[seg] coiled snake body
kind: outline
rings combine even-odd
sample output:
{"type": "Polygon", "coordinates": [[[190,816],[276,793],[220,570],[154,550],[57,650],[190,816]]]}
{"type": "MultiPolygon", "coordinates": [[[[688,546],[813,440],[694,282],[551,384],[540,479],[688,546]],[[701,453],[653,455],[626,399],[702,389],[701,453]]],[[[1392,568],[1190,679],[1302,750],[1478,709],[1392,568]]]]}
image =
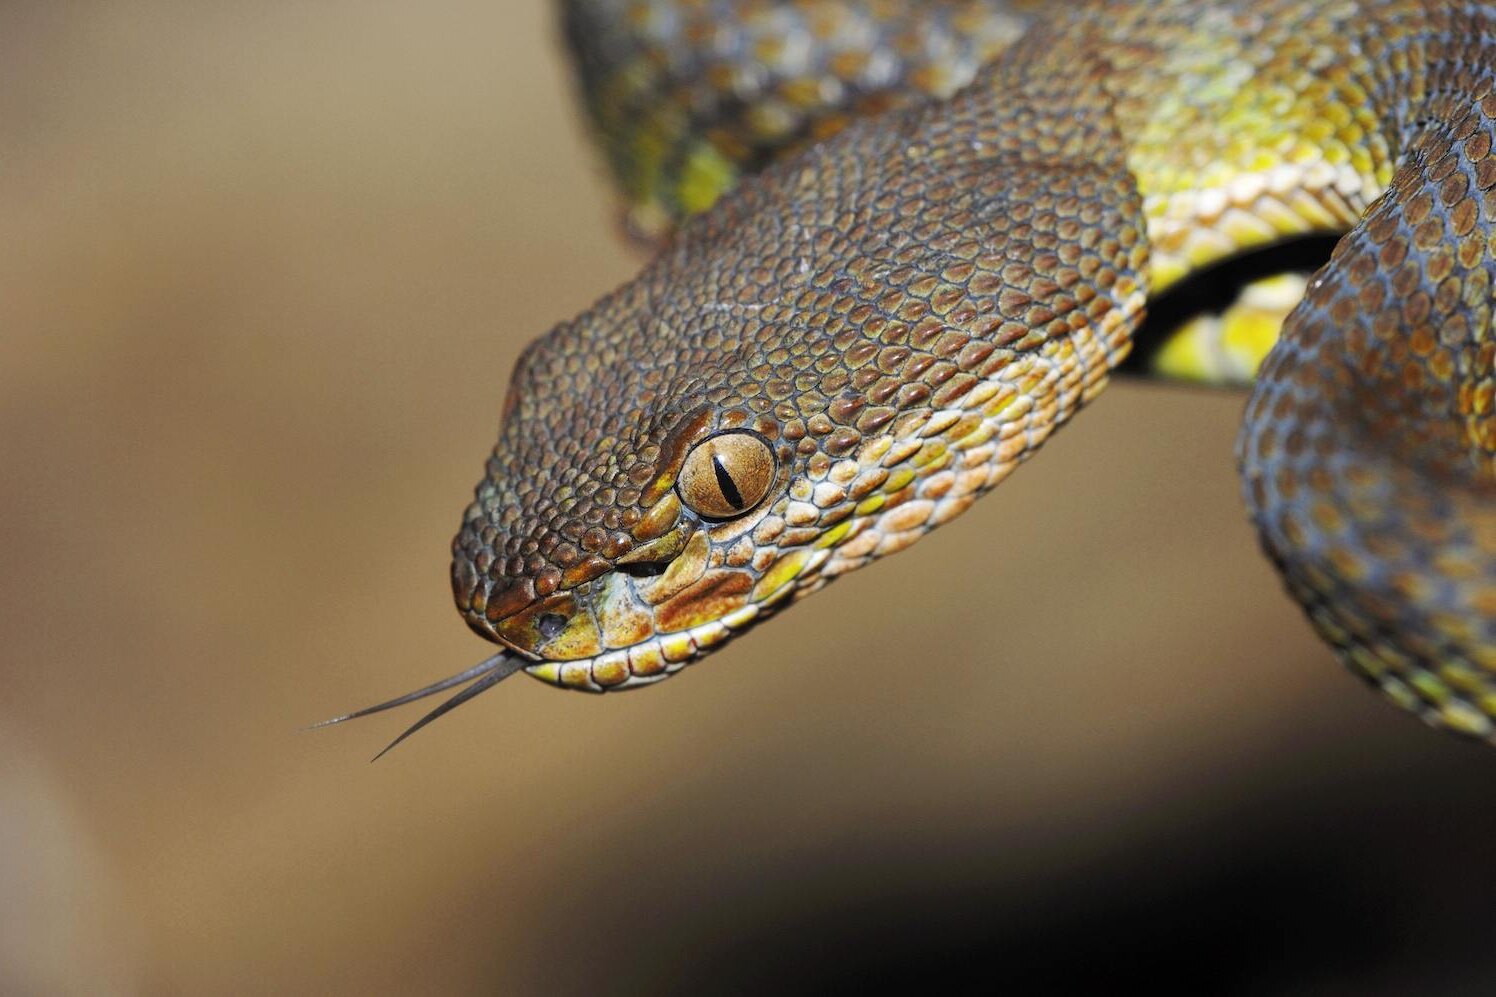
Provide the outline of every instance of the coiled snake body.
{"type": "Polygon", "coordinates": [[[416,727],[520,668],[560,686],[597,691],[656,683],[836,576],[912,544],[998,483],[1107,383],[1153,296],[1218,260],[1309,233],[1346,232],[1262,365],[1237,448],[1246,499],[1264,545],[1317,629],[1351,668],[1432,724],[1489,739],[1496,730],[1496,287],[1496,4],[1403,0],[1167,0],[1046,6],[965,0],[679,0],[572,0],[568,16],[592,110],[643,228],[700,209],[635,280],[531,345],[515,369],[497,446],[453,546],[453,592],[469,626],[505,649],[484,664],[370,711],[472,681],[416,727]],[[779,145],[805,146],[709,204],[779,145]],[[859,104],[896,105],[901,89],[936,93],[847,124],[859,104]]]}

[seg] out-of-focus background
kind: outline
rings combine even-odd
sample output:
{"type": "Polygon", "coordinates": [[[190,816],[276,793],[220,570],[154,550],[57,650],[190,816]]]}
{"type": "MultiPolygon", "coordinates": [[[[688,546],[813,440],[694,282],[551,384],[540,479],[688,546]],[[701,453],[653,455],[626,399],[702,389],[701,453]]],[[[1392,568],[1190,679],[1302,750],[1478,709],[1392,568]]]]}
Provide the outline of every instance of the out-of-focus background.
{"type": "Polygon", "coordinates": [[[1425,730],[1358,687],[1315,640],[1258,552],[1238,499],[1230,454],[1241,397],[1119,384],[991,498],[912,550],[846,579],[672,682],[642,693],[591,699],[516,677],[370,766],[367,761],[417,709],[311,734],[298,727],[451,673],[487,653],[449,606],[446,548],[491,442],[509,369],[523,344],[628,276],[640,260],[618,237],[613,198],[580,125],[549,7],[526,2],[9,2],[0,9],[0,993],[790,993],[860,985],[1193,982],[1212,992],[1386,993],[1495,987],[1496,754],[1425,730]]]}

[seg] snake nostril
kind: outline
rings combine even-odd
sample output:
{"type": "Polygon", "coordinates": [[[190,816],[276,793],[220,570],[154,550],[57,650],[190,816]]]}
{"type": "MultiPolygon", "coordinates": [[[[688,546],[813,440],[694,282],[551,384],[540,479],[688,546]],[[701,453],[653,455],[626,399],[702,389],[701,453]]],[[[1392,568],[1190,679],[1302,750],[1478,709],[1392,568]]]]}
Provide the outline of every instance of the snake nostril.
{"type": "Polygon", "coordinates": [[[548,640],[556,637],[564,630],[567,622],[566,617],[556,613],[547,613],[540,616],[536,625],[538,630],[542,637],[548,640]]]}

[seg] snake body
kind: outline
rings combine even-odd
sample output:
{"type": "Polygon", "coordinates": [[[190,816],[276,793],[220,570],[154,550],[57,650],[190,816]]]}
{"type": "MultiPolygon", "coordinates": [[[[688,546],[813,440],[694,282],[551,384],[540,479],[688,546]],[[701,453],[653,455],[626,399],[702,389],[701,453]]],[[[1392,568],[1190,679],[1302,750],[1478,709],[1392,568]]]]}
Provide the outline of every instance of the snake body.
{"type": "MultiPolygon", "coordinates": [[[[878,0],[571,2],[572,37],[633,39],[727,13],[801,40],[789,67],[843,80],[802,92],[803,120],[779,109],[780,136],[805,147],[731,186],[764,152],[745,139],[747,95],[772,90],[792,105],[774,63],[749,76],[716,137],[689,115],[651,137],[608,140],[635,197],[665,216],[699,210],[636,279],[532,344],[516,366],[496,447],[453,547],[452,589],[468,624],[507,649],[463,678],[489,684],[516,668],[561,686],[596,691],[653,684],[838,576],[911,544],[995,486],[1101,389],[1128,351],[1150,298],[1218,261],[1308,233],[1347,233],[1286,323],[1256,382],[1238,447],[1246,500],[1265,547],[1319,632],[1351,668],[1432,724],[1489,739],[1496,727],[1496,344],[1491,315],[1496,245],[1496,5],[1428,0],[1167,0],[1046,5],[878,0]],[[835,58],[848,33],[826,27],[861,17],[874,59],[891,38],[912,39],[876,80],[847,74],[868,61],[835,58]],[[868,119],[830,120],[878,91],[877,81],[931,92],[868,119]],[[945,76],[919,72],[942,49],[961,56],[945,76]]],[[[630,84],[628,62],[593,53],[581,61],[599,120],[627,105],[630,89],[671,82],[676,60],[717,66],[705,56],[660,57],[630,84]]],[[[729,33],[716,50],[742,62],[746,35],[729,33]]]]}

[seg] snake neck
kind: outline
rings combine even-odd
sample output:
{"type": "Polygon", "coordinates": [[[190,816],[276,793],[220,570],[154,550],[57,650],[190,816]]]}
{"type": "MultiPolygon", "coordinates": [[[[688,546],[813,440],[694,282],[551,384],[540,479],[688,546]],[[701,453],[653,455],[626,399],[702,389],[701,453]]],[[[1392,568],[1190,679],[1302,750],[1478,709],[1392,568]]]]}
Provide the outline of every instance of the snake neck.
{"type": "MultiPolygon", "coordinates": [[[[1496,14],[1489,5],[1393,0],[1315,4],[1279,0],[1200,9],[1192,3],[1098,4],[1037,28],[1023,47],[1067,51],[1069,79],[1094,79],[1095,89],[1059,102],[1104,122],[1082,145],[1100,170],[1114,166],[1092,143],[1109,128],[1141,202],[1147,248],[1139,283],[1156,292],[1228,256],[1299,235],[1348,232],[1285,328],[1252,399],[1239,447],[1246,497],[1264,544],[1315,626],[1351,667],[1434,725],[1496,738],[1496,350],[1491,315],[1496,264],[1496,14]]],[[[984,75],[940,115],[931,135],[968,134],[1021,94],[1042,105],[1056,82],[1052,61],[1020,55],[984,75]]],[[[1024,135],[1045,134],[1032,120],[1019,119],[1024,135]]]]}
{"type": "Polygon", "coordinates": [[[1298,236],[1347,232],[1372,209],[1402,167],[1402,186],[1391,198],[1409,207],[1406,230],[1394,234],[1383,211],[1378,243],[1398,259],[1359,256],[1357,315],[1379,314],[1376,325],[1332,322],[1338,350],[1364,388],[1335,403],[1352,417],[1377,423],[1378,445],[1437,474],[1492,480],[1491,390],[1480,374],[1489,357],[1485,255],[1490,177],[1478,174],[1487,111],[1482,102],[1493,60],[1490,4],[1392,0],[1307,4],[1291,0],[1219,5],[1102,3],[1077,10],[1059,32],[1109,67],[1105,79],[1129,168],[1141,193],[1150,249],[1149,274],[1154,295],[1228,257],[1298,236]],[[1432,294],[1471,303],[1435,329],[1430,305],[1432,294]],[[1427,185],[1406,170],[1419,162],[1432,167],[1427,185]]]}

